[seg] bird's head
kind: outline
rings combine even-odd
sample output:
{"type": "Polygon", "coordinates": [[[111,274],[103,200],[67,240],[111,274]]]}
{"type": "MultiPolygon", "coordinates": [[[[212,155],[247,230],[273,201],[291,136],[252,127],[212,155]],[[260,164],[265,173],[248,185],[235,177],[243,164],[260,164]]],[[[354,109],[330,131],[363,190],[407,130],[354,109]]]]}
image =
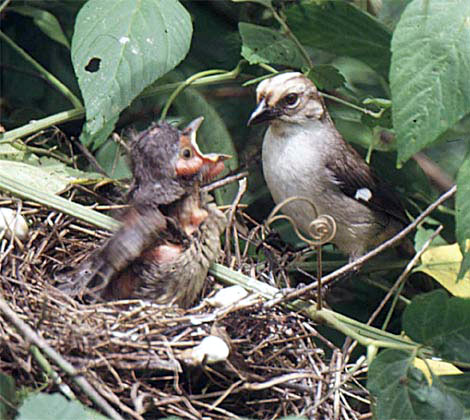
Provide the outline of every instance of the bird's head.
{"type": "Polygon", "coordinates": [[[133,186],[130,193],[130,197],[144,202],[149,195],[153,195],[152,202],[156,204],[167,204],[181,197],[192,190],[201,182],[206,182],[220,174],[224,168],[224,161],[231,156],[215,153],[205,154],[200,151],[196,141],[197,131],[204,118],[200,117],[193,121],[182,131],[166,123],[155,124],[143,132],[134,135],[130,145],[131,155],[131,165],[134,178],[133,186]]]}
{"type": "Polygon", "coordinates": [[[199,117],[191,122],[180,134],[180,146],[179,155],[175,166],[177,175],[185,177],[199,176],[202,182],[206,182],[219,175],[224,170],[224,160],[229,159],[229,155],[213,153],[205,154],[201,152],[196,141],[196,136],[197,130],[203,121],[203,117],[199,117]]]}
{"type": "Polygon", "coordinates": [[[247,125],[255,124],[266,121],[270,121],[279,120],[284,122],[302,124],[309,121],[321,119],[325,112],[322,100],[315,85],[305,76],[301,73],[297,72],[283,73],[262,81],[257,88],[257,106],[251,115],[247,125]]]}

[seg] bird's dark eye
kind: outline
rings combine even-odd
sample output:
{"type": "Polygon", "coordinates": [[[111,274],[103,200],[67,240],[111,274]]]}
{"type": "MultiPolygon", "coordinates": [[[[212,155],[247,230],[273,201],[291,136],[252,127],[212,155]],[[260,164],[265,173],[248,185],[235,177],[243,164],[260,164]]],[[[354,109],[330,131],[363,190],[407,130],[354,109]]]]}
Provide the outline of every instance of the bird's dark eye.
{"type": "Polygon", "coordinates": [[[184,159],[188,159],[192,158],[192,149],[188,147],[187,147],[183,149],[182,148],[181,155],[184,159]]]}
{"type": "Polygon", "coordinates": [[[290,93],[284,97],[284,102],[287,106],[292,107],[296,106],[299,100],[299,95],[296,93],[290,93]]]}

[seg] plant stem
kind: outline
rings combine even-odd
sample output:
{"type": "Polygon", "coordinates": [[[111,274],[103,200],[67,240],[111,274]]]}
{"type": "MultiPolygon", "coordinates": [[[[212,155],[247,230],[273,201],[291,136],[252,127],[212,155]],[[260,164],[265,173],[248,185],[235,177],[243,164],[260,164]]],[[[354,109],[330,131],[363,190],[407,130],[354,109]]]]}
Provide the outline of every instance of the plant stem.
{"type": "Polygon", "coordinates": [[[23,184],[12,178],[6,176],[0,173],[0,190],[5,190],[15,195],[38,203],[78,218],[101,228],[113,231],[117,230],[121,225],[117,220],[82,205],[70,201],[54,194],[43,192],[23,184]]]}
{"type": "Polygon", "coordinates": [[[1,4],[0,9],[0,15],[3,11],[8,5],[11,1],[12,0],[6,0],[1,4]]]}
{"type": "Polygon", "coordinates": [[[73,93],[70,89],[59,80],[19,46],[5,34],[0,30],[0,38],[4,40],[8,44],[30,64],[38,70],[43,76],[46,79],[56,87],[72,104],[76,109],[83,108],[83,104],[81,102],[73,93]]]}
{"type": "Polygon", "coordinates": [[[1,142],[4,143],[8,143],[14,148],[22,152],[48,156],[58,160],[68,165],[73,165],[74,159],[69,158],[60,154],[44,148],[26,145],[20,140],[19,139],[9,142],[1,142]]]}
{"type": "MultiPolygon", "coordinates": [[[[372,345],[388,348],[395,348],[405,350],[413,350],[417,344],[398,336],[367,325],[346,316],[327,309],[317,310],[315,305],[302,300],[297,300],[293,302],[282,302],[290,310],[303,312],[307,316],[313,320],[319,322],[325,322],[330,326],[346,334],[351,336],[365,346],[372,345]]],[[[276,302],[276,296],[282,294],[280,290],[274,287],[238,272],[236,272],[220,264],[214,263],[210,268],[210,273],[225,282],[233,285],[237,284],[269,300],[265,305],[270,306],[272,302],[276,302]]]]}
{"type": "Polygon", "coordinates": [[[262,63],[257,64],[262,68],[274,74],[278,73],[278,71],[274,68],[273,67],[268,65],[269,64],[262,63]]]}
{"type": "Polygon", "coordinates": [[[405,340],[399,341],[395,335],[392,340],[382,339],[369,337],[365,337],[364,331],[365,331],[363,323],[360,329],[355,329],[341,320],[337,313],[323,309],[322,311],[317,311],[316,316],[317,321],[321,319],[327,324],[332,327],[355,340],[365,347],[369,346],[373,346],[394,349],[408,351],[413,351],[417,349],[418,344],[410,342],[406,342],[405,340]]]}
{"type": "Polygon", "coordinates": [[[295,44],[299,50],[309,68],[313,67],[312,61],[309,55],[303,46],[298,39],[291,30],[285,21],[277,12],[274,7],[271,6],[270,9],[274,17],[278,22],[281,26],[286,34],[295,44]]]}
{"type": "Polygon", "coordinates": [[[56,351],[26,323],[22,320],[17,315],[4,300],[0,296],[0,309],[11,322],[23,337],[28,341],[34,344],[45,354],[52,360],[66,373],[70,376],[77,386],[79,386],[92,401],[96,404],[111,418],[117,420],[122,420],[122,416],[113,409],[109,404],[90,384],[82,374],[78,371],[56,351]]]}
{"type": "Polygon", "coordinates": [[[377,118],[377,119],[381,117],[385,110],[385,108],[381,108],[378,112],[374,112],[366,108],[361,107],[344,100],[334,96],[321,92],[320,93],[321,96],[339,103],[368,115],[372,116],[373,118],[377,118]]]}
{"type": "Polygon", "coordinates": [[[178,85],[178,86],[173,92],[168,99],[162,111],[161,115],[160,120],[164,120],[166,118],[168,111],[172,104],[174,100],[185,88],[189,86],[195,81],[202,78],[217,75],[224,75],[228,72],[224,70],[205,70],[207,71],[200,72],[193,75],[178,85]]]}
{"type": "MultiPolygon", "coordinates": [[[[0,132],[0,142],[4,141],[12,141],[18,138],[27,136],[53,125],[58,125],[70,121],[79,119],[85,117],[85,109],[82,107],[61,112],[42,119],[33,121],[25,125],[2,134],[0,132]]],[[[225,73],[204,77],[193,82],[191,86],[203,86],[213,84],[221,83],[226,81],[235,79],[240,74],[242,66],[247,62],[242,59],[234,69],[225,73]]],[[[153,88],[146,89],[138,98],[147,98],[158,94],[170,92],[182,85],[185,82],[177,82],[158,86],[153,88]]]]}
{"type": "MultiPolygon", "coordinates": [[[[345,265],[334,272],[329,274],[323,278],[323,283],[324,285],[345,274],[352,271],[383,251],[388,248],[396,244],[403,239],[411,232],[427,217],[443,203],[450,198],[456,193],[457,188],[455,185],[443,194],[434,202],[430,205],[411,223],[391,238],[359,258],[345,265]]],[[[273,304],[280,302],[281,300],[296,299],[304,294],[309,293],[316,287],[316,284],[311,284],[289,293],[282,297],[274,300],[273,304]]]]}
{"type": "Polygon", "coordinates": [[[168,100],[161,114],[161,119],[165,118],[170,107],[174,100],[182,90],[191,85],[193,86],[214,84],[223,82],[237,78],[241,71],[242,66],[247,62],[245,60],[241,60],[234,69],[229,71],[213,69],[214,70],[207,70],[196,74],[181,82],[160,86],[144,94],[143,96],[149,95],[150,93],[154,94],[166,91],[174,87],[176,88],[168,100]]]}
{"type": "Polygon", "coordinates": [[[0,142],[5,141],[13,141],[19,138],[28,136],[36,132],[52,126],[64,123],[68,121],[79,119],[84,117],[85,111],[83,107],[61,112],[39,120],[34,120],[27,124],[15,129],[9,131],[0,135],[0,142]]]}

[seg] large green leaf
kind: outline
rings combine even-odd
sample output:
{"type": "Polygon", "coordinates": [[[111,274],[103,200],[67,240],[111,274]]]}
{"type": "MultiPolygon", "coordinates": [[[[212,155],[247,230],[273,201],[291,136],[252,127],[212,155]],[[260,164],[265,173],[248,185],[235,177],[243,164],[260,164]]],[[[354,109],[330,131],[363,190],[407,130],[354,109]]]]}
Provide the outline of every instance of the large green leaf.
{"type": "Polygon", "coordinates": [[[259,63],[284,65],[294,68],[299,68],[307,64],[303,58],[294,42],[278,31],[268,28],[248,23],[239,22],[239,31],[243,42],[241,54],[244,58],[248,60],[250,64],[261,64],[259,63]]]}
{"type": "Polygon", "coordinates": [[[456,297],[448,298],[447,293],[441,290],[416,297],[406,309],[403,316],[403,328],[405,332],[412,340],[432,347],[437,355],[450,362],[457,362],[470,363],[470,323],[470,299],[456,297]]]}
{"type": "Polygon", "coordinates": [[[459,275],[460,280],[470,268],[470,157],[469,155],[463,163],[458,173],[457,180],[456,207],[456,234],[463,257],[459,275]]]}
{"type": "Polygon", "coordinates": [[[403,351],[388,349],[379,353],[370,366],[367,386],[371,393],[377,398],[376,409],[376,418],[382,420],[394,419],[399,420],[405,420],[420,419],[424,420],[435,419],[442,419],[457,420],[463,418],[464,408],[457,398],[443,387],[436,378],[430,387],[421,370],[414,368],[412,364],[414,358],[412,354],[403,351]]]}
{"type": "Polygon", "coordinates": [[[404,162],[417,152],[429,145],[447,130],[451,128],[470,111],[470,26],[470,2],[466,0],[414,0],[405,10],[394,32],[392,43],[392,59],[390,77],[393,105],[393,120],[399,147],[398,163],[404,162]]]}
{"type": "Polygon", "coordinates": [[[192,33],[191,18],[185,8],[176,0],[115,0],[111,2],[99,0],[89,0],[80,11],[77,17],[72,44],[72,60],[85,103],[88,130],[91,135],[97,132],[109,121],[117,116],[146,87],[176,66],[185,56],[189,50],[192,33]]]}
{"type": "Polygon", "coordinates": [[[349,3],[342,1],[331,1],[320,4],[308,0],[304,0],[298,5],[294,5],[287,10],[287,16],[289,27],[304,45],[318,48],[335,54],[353,57],[365,62],[383,76],[388,77],[390,61],[390,43],[391,35],[387,28],[374,18],[349,3]]]}

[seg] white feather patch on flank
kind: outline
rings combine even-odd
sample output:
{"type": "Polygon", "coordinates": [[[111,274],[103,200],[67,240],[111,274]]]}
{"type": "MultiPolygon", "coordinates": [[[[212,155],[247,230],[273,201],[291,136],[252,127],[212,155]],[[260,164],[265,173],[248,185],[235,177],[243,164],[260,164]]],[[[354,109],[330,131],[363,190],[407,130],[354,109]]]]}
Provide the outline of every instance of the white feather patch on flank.
{"type": "Polygon", "coordinates": [[[354,198],[357,200],[369,201],[372,197],[372,192],[367,188],[364,187],[357,190],[354,198]]]}

